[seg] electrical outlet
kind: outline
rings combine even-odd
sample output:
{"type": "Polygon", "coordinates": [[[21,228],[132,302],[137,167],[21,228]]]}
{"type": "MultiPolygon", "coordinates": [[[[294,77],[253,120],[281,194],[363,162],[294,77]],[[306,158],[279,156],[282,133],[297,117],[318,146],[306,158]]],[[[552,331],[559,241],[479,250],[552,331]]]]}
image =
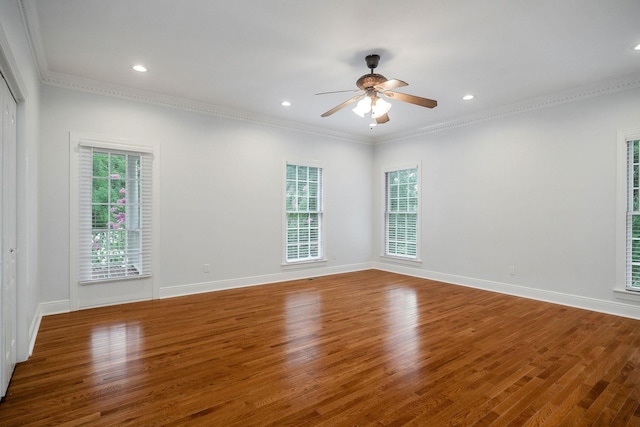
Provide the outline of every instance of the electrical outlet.
{"type": "Polygon", "coordinates": [[[204,273],[209,273],[210,271],[210,264],[206,263],[205,265],[204,263],[204,273]]]}
{"type": "Polygon", "coordinates": [[[515,266],[509,266],[508,273],[510,275],[515,275],[516,273],[515,266]]]}

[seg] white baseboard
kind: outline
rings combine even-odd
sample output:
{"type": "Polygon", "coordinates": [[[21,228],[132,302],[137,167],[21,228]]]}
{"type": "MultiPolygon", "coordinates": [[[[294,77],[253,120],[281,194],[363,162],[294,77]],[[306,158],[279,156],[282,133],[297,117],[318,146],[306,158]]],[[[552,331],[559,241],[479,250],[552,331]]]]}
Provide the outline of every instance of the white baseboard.
{"type": "Polygon", "coordinates": [[[43,316],[56,314],[70,312],[70,300],[62,300],[64,301],[59,301],[39,303],[29,328],[29,336],[28,357],[31,357],[35,344],[41,321],[43,316]]]}
{"type": "Polygon", "coordinates": [[[506,294],[520,297],[542,301],[609,314],[640,320],[640,308],[637,304],[609,301],[539,289],[486,280],[472,278],[424,270],[408,266],[377,262],[373,264],[375,269],[453,284],[506,294]]]}
{"type": "Polygon", "coordinates": [[[316,277],[365,270],[374,268],[374,263],[362,263],[343,266],[331,267],[324,266],[315,268],[309,268],[309,264],[305,264],[305,269],[297,269],[293,268],[285,272],[273,274],[214,281],[163,287],[160,290],[160,298],[167,298],[237,288],[274,283],[292,280],[297,280],[312,277],[316,277]]]}
{"type": "Polygon", "coordinates": [[[29,334],[28,339],[29,337],[28,351],[27,358],[31,357],[39,329],[42,318],[41,304],[39,304],[33,317],[29,328],[29,334]]]}
{"type": "MultiPolygon", "coordinates": [[[[372,269],[376,269],[411,276],[511,295],[610,314],[640,320],[640,308],[638,304],[603,300],[551,291],[537,289],[505,283],[430,271],[410,266],[379,262],[374,262],[335,267],[326,267],[294,269],[274,274],[239,278],[164,287],[160,289],[160,298],[168,298],[208,292],[294,280],[372,269]]],[[[42,316],[70,312],[70,300],[62,300],[50,302],[40,303],[30,328],[30,342],[29,353],[31,354],[42,316]]]]}
{"type": "Polygon", "coordinates": [[[59,301],[55,301],[40,303],[39,306],[39,310],[43,316],[64,313],[71,312],[70,300],[61,300],[59,301]]]}

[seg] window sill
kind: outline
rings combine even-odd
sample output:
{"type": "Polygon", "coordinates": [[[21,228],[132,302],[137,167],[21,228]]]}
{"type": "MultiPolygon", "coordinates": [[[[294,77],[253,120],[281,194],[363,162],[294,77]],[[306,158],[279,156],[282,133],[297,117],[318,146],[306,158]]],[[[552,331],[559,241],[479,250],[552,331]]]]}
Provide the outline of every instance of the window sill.
{"type": "Polygon", "coordinates": [[[321,265],[325,265],[329,260],[322,258],[324,259],[310,260],[301,261],[293,262],[284,262],[281,267],[286,270],[288,269],[305,268],[313,266],[321,265]]]}
{"type": "Polygon", "coordinates": [[[78,282],[81,285],[89,285],[106,283],[110,282],[123,281],[136,280],[150,278],[152,274],[142,274],[144,275],[130,276],[116,277],[100,279],[87,280],[78,282]]]}
{"type": "Polygon", "coordinates": [[[636,291],[623,289],[614,289],[614,296],[619,299],[621,299],[633,301],[640,302],[640,291],[636,291]]]}
{"type": "Polygon", "coordinates": [[[387,261],[395,263],[410,265],[420,265],[422,264],[422,260],[417,258],[416,259],[400,257],[396,256],[388,255],[383,255],[380,255],[380,259],[384,261],[387,261]]]}

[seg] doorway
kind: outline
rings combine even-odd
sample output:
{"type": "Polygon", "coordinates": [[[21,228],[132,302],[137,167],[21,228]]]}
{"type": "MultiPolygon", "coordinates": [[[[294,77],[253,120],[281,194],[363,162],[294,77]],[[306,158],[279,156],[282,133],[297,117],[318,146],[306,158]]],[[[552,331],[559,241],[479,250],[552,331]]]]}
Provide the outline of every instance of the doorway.
{"type": "Polygon", "coordinates": [[[17,244],[17,221],[16,204],[17,200],[16,167],[16,117],[17,105],[4,78],[0,78],[0,104],[2,116],[0,123],[0,251],[0,315],[2,336],[0,340],[0,346],[2,361],[0,365],[0,397],[5,395],[12,374],[16,364],[17,308],[16,274],[17,244]]]}

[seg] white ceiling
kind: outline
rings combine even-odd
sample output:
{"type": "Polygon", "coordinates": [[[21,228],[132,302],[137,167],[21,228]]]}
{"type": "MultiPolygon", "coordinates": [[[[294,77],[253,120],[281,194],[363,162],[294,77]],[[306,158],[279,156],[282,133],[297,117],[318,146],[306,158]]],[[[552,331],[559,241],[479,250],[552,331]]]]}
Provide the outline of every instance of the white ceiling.
{"type": "Polygon", "coordinates": [[[393,1],[365,0],[230,0],[21,0],[44,83],[69,85],[217,112],[375,141],[415,132],[540,98],[640,74],[640,51],[632,49],[640,42],[640,0],[415,0],[393,1]],[[390,122],[370,130],[369,120],[360,118],[346,108],[325,119],[319,115],[352,96],[349,92],[317,96],[317,92],[354,89],[357,78],[369,72],[363,57],[373,52],[381,55],[378,73],[410,83],[397,91],[439,100],[435,110],[391,100],[390,122]],[[142,63],[150,70],[143,74],[130,70],[133,64],[142,63]],[[470,92],[477,97],[467,103],[460,98],[470,92]],[[289,100],[293,106],[284,109],[279,102],[289,100]]]}

